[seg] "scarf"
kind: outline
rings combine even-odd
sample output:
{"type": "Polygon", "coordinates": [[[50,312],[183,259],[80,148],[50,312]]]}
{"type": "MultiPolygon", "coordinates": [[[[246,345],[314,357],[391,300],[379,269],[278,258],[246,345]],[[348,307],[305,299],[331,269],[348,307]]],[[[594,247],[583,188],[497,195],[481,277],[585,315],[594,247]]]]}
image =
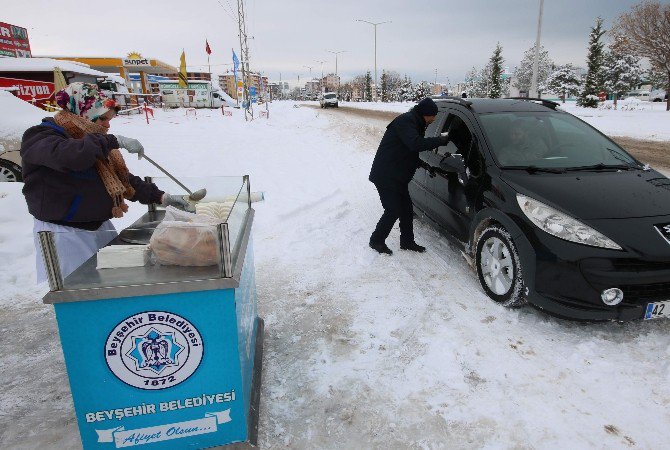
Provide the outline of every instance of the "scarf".
{"type": "MultiPolygon", "coordinates": [[[[118,218],[122,217],[124,213],[128,211],[128,206],[123,199],[131,199],[136,192],[129,182],[129,172],[121,153],[118,149],[112,149],[108,155],[106,160],[97,159],[95,165],[96,170],[113,202],[112,213],[113,218],[118,218]]],[[[70,112],[65,110],[61,110],[54,117],[56,124],[64,128],[69,135],[77,139],[81,139],[91,133],[106,134],[107,130],[102,126],[70,112]]]]}

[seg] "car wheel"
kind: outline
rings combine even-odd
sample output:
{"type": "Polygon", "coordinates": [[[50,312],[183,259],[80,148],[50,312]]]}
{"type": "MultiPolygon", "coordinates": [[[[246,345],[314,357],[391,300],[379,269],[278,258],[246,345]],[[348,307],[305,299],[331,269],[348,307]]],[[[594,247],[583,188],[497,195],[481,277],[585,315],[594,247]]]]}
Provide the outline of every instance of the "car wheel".
{"type": "Polygon", "coordinates": [[[22,177],[21,168],[17,165],[10,161],[2,159],[0,159],[0,182],[19,182],[23,181],[22,177]]]}
{"type": "Polygon", "coordinates": [[[515,245],[509,233],[502,226],[494,225],[485,229],[478,240],[476,248],[476,266],[480,283],[487,295],[496,302],[507,307],[516,307],[525,304],[523,274],[519,256],[515,245]]]}

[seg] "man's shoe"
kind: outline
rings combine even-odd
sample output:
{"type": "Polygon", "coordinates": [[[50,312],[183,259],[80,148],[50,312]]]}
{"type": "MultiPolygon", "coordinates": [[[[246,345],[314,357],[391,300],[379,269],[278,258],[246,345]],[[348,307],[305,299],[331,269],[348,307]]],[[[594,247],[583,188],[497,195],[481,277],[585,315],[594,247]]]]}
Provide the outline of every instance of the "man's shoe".
{"type": "Polygon", "coordinates": [[[426,251],[426,248],[414,242],[406,244],[401,243],[400,248],[403,250],[408,250],[417,252],[422,253],[426,251]]]}
{"type": "Polygon", "coordinates": [[[369,245],[370,247],[381,254],[385,254],[392,255],[393,252],[391,250],[385,243],[378,243],[370,242],[369,245]]]}

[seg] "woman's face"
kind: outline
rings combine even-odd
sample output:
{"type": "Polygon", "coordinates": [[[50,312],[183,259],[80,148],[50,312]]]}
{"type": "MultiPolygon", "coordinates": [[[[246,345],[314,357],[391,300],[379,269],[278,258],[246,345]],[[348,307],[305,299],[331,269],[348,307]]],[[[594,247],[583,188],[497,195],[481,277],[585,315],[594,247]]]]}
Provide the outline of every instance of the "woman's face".
{"type": "Polygon", "coordinates": [[[98,117],[95,121],[95,123],[96,123],[103,126],[104,127],[106,131],[108,131],[110,127],[110,121],[116,116],[116,112],[113,110],[109,110],[104,114],[98,117]]]}

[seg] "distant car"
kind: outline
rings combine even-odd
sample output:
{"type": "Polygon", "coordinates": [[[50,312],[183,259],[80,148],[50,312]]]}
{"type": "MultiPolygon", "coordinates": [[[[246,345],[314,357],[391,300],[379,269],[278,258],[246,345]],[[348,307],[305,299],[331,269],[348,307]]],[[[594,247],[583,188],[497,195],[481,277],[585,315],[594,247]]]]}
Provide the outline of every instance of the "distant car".
{"type": "Polygon", "coordinates": [[[668,97],[668,95],[665,90],[661,89],[657,89],[659,90],[655,90],[651,91],[650,96],[650,101],[654,102],[658,102],[667,101],[668,97]]]}
{"type": "Polygon", "coordinates": [[[625,100],[631,100],[636,99],[642,101],[649,101],[650,99],[650,91],[646,90],[633,90],[635,91],[631,91],[625,96],[625,100]]]}
{"type": "Polygon", "coordinates": [[[320,105],[322,108],[326,108],[330,106],[337,107],[338,107],[338,101],[337,94],[334,92],[326,92],[321,96],[320,101],[320,105]]]}
{"type": "Polygon", "coordinates": [[[541,104],[527,99],[434,99],[439,108],[436,119],[424,134],[433,137],[447,132],[448,145],[420,153],[421,164],[410,184],[410,190],[417,215],[450,238],[475,267],[483,290],[494,301],[510,307],[527,303],[556,316],[589,321],[647,319],[670,317],[670,179],[642,164],[613,141],[580,119],[557,108],[557,103],[542,100],[541,104]]]}

